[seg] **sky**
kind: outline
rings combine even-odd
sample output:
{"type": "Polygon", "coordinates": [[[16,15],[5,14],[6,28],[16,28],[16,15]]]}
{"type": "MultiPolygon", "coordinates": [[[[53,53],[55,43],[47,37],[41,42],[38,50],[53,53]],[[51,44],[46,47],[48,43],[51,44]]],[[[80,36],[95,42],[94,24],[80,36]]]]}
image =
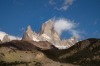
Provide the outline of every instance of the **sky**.
{"type": "MultiPolygon", "coordinates": [[[[76,27],[70,30],[63,28],[63,32],[61,34],[61,38],[68,38],[72,35],[71,32],[74,34],[75,33],[79,33],[77,34],[81,36],[81,39],[94,38],[100,38],[100,0],[0,0],[0,31],[8,33],[8,34],[20,37],[22,37],[23,34],[27,26],[30,25],[33,31],[34,31],[38,32],[40,28],[43,23],[50,19],[56,19],[56,21],[62,19],[66,20],[65,21],[73,22],[76,24],[72,24],[76,27]]],[[[63,26],[63,25],[64,24],[60,25],[63,26]]]]}

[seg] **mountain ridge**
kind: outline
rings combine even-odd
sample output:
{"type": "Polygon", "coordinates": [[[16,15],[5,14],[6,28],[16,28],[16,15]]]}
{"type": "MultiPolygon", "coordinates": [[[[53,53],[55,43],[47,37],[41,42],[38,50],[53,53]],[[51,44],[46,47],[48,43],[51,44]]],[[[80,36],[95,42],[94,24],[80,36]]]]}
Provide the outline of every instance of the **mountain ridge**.
{"type": "Polygon", "coordinates": [[[67,40],[66,39],[62,40],[61,41],[60,37],[54,29],[54,24],[53,20],[48,20],[48,21],[42,24],[41,28],[38,33],[32,31],[31,27],[29,26],[27,27],[25,32],[24,33],[23,38],[22,36],[22,40],[29,40],[33,41],[31,40],[39,42],[40,41],[47,41],[54,45],[56,45],[54,46],[60,49],[65,49],[70,47],[76,43],[77,42],[77,38],[75,37],[73,37],[67,40]]]}
{"type": "Polygon", "coordinates": [[[4,32],[1,32],[1,36],[0,34],[1,37],[0,38],[2,38],[1,41],[4,42],[8,42],[14,40],[21,40],[32,41],[30,42],[35,41],[37,42],[42,41],[47,41],[51,43],[53,45],[59,49],[65,49],[70,47],[76,43],[78,41],[76,37],[74,37],[74,36],[69,39],[60,39],[60,37],[55,30],[54,27],[55,22],[51,19],[43,23],[38,33],[37,33],[34,31],[32,29],[30,25],[28,26],[27,27],[24,33],[23,34],[22,39],[20,38],[9,35],[4,32]],[[6,36],[6,35],[10,38],[6,39],[6,41],[2,39],[6,36]]]}
{"type": "MultiPolygon", "coordinates": [[[[71,38],[67,40],[68,39],[60,39],[60,37],[54,29],[54,22],[51,20],[46,21],[48,22],[43,23],[43,24],[39,32],[39,33],[32,31],[31,26],[28,26],[26,29],[26,30],[23,35],[22,39],[18,40],[17,37],[15,40],[11,40],[10,36],[6,34],[2,35],[4,36],[0,42],[0,65],[3,66],[20,66],[20,64],[22,64],[21,66],[99,66],[100,64],[100,39],[95,38],[91,38],[84,40],[78,42],[76,37],[71,37],[71,38]]],[[[1,34],[0,36],[2,36],[1,34]]]]}

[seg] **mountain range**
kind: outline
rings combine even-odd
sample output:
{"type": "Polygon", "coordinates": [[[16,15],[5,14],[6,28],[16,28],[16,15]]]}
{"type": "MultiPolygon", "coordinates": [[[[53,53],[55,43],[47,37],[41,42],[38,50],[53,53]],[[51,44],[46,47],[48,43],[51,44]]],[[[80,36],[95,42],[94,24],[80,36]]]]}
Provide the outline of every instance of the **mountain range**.
{"type": "Polygon", "coordinates": [[[7,34],[4,35],[0,41],[0,66],[100,66],[100,39],[95,38],[91,38],[84,40],[80,41],[79,42],[75,36],[71,37],[73,38],[67,39],[60,39],[60,37],[54,29],[54,22],[53,22],[50,20],[49,20],[43,24],[39,32],[37,33],[33,31],[32,30],[30,26],[27,27],[26,30],[23,35],[22,39],[19,39],[17,38],[13,40],[11,40],[11,37],[7,34]]]}
{"type": "Polygon", "coordinates": [[[78,41],[76,37],[74,36],[69,39],[60,39],[60,37],[54,29],[54,22],[51,20],[46,21],[48,22],[43,23],[38,33],[37,33],[33,31],[32,32],[31,26],[29,26],[27,27],[25,32],[24,33],[22,39],[17,37],[16,39],[16,37],[12,39],[12,36],[11,38],[8,34],[4,34],[2,37],[1,41],[4,42],[9,42],[11,40],[24,40],[32,42],[33,41],[39,42],[40,41],[48,41],[49,42],[56,47],[60,49],[65,49],[70,47],[76,43],[78,41]]]}

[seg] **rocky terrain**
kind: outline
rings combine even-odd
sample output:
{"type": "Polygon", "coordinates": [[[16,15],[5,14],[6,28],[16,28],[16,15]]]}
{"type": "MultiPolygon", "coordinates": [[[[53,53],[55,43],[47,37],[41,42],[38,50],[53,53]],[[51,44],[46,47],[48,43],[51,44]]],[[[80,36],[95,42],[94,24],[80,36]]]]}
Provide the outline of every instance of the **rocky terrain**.
{"type": "Polygon", "coordinates": [[[22,40],[31,41],[37,41],[35,42],[44,41],[48,41],[49,42],[56,47],[60,49],[65,49],[70,47],[76,43],[78,41],[76,37],[74,35],[72,38],[68,39],[62,39],[64,40],[60,39],[60,38],[56,31],[55,32],[53,25],[54,27],[54,22],[51,21],[53,20],[48,20],[47,22],[43,23],[43,24],[39,32],[40,33],[33,32],[30,26],[28,26],[22,38],[22,40]]]}
{"type": "Polygon", "coordinates": [[[78,42],[77,38],[73,36],[72,38],[68,39],[60,39],[59,35],[56,32],[53,27],[53,23],[50,19],[49,21],[45,22],[42,26],[39,32],[37,33],[33,31],[32,30],[30,26],[28,26],[21,40],[11,40],[8,35],[5,35],[0,42],[0,66],[100,66],[100,39],[92,38],[91,38],[84,40],[78,42]]]}

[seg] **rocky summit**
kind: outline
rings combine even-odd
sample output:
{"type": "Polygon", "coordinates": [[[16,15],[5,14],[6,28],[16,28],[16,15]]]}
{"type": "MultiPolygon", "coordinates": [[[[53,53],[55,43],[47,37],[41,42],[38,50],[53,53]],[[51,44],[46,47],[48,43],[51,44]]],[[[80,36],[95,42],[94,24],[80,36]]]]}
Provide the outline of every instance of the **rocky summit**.
{"type": "Polygon", "coordinates": [[[71,39],[65,40],[66,39],[62,40],[61,41],[60,37],[54,29],[54,24],[53,20],[48,20],[47,22],[43,23],[41,29],[40,28],[39,33],[33,32],[30,26],[28,26],[22,38],[22,40],[28,40],[29,42],[29,40],[38,42],[41,41],[48,41],[49,42],[56,47],[60,49],[63,49],[68,48],[75,44],[77,41],[76,37],[73,36],[71,39]]]}
{"type": "Polygon", "coordinates": [[[22,38],[22,40],[28,40],[39,41],[37,38],[37,34],[34,32],[32,30],[30,26],[31,25],[29,25],[26,30],[22,38]]]}
{"type": "Polygon", "coordinates": [[[10,40],[9,36],[7,35],[6,34],[3,38],[2,42],[4,43],[5,42],[9,42],[10,40]]]}

